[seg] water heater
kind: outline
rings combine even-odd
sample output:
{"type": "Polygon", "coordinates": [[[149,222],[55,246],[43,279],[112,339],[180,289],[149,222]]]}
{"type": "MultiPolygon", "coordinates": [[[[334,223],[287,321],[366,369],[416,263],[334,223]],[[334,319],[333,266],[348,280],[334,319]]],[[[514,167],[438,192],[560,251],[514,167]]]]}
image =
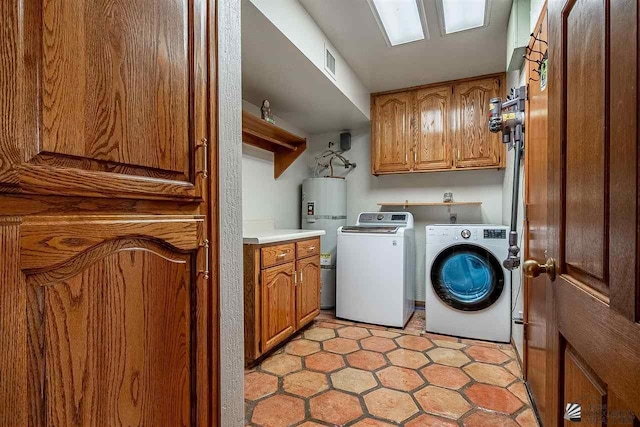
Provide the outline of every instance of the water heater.
{"type": "Polygon", "coordinates": [[[304,179],[302,187],[302,229],[325,230],[326,234],[321,237],[321,308],[326,309],[335,307],[336,295],[336,264],[337,230],[340,226],[346,225],[347,213],[346,182],[344,178],[323,177],[304,179]]]}

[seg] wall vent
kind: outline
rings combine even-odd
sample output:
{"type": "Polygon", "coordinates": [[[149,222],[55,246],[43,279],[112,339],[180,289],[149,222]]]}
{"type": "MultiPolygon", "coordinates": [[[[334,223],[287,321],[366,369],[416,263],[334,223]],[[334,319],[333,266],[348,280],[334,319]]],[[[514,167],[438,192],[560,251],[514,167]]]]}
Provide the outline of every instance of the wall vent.
{"type": "Polygon", "coordinates": [[[334,54],[330,51],[328,47],[325,45],[325,69],[335,80],[336,76],[336,62],[334,54]]]}

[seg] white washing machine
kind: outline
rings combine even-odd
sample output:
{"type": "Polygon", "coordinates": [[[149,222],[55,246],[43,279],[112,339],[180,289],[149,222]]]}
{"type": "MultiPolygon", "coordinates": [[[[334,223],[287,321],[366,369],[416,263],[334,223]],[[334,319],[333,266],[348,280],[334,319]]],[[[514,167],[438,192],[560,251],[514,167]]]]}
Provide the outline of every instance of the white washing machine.
{"type": "Polygon", "coordinates": [[[509,342],[511,335],[511,273],[502,266],[502,261],[508,256],[508,227],[493,225],[446,225],[426,225],[426,299],[425,303],[426,327],[427,332],[492,341],[509,342]]]}
{"type": "Polygon", "coordinates": [[[412,215],[406,212],[364,212],[359,215],[355,226],[343,226],[338,229],[337,246],[336,317],[345,319],[386,326],[403,327],[414,312],[415,304],[415,240],[414,223],[412,215]]]}

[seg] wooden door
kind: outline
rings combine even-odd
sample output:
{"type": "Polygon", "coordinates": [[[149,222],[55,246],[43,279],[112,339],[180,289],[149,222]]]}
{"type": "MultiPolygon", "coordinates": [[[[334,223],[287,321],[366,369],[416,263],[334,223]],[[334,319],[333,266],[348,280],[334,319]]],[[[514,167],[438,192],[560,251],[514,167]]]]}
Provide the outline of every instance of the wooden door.
{"type": "Polygon", "coordinates": [[[216,257],[216,175],[207,173],[217,162],[215,149],[208,150],[204,144],[215,137],[215,0],[106,1],[36,0],[3,2],[0,11],[3,36],[0,42],[0,325],[0,425],[215,425],[217,421],[217,374],[216,257]]]}
{"type": "Polygon", "coordinates": [[[379,96],[374,98],[374,108],[372,144],[372,173],[409,171],[411,167],[410,155],[412,144],[411,138],[410,123],[412,115],[411,92],[402,92],[379,96]]]}
{"type": "Polygon", "coordinates": [[[413,132],[415,140],[413,170],[421,170],[448,169],[452,166],[452,138],[450,122],[452,86],[443,86],[418,90],[415,94],[415,114],[413,132]]]}
{"type": "Polygon", "coordinates": [[[295,311],[296,301],[296,291],[294,281],[296,263],[292,262],[266,269],[261,272],[261,340],[263,353],[269,350],[292,334],[296,327],[295,311]]]}
{"type": "Polygon", "coordinates": [[[320,256],[313,256],[298,261],[296,269],[298,273],[298,279],[296,289],[296,319],[297,329],[301,328],[313,320],[320,312],[320,256]]]}
{"type": "Polygon", "coordinates": [[[549,255],[557,260],[557,279],[550,284],[552,308],[549,319],[550,371],[547,400],[548,425],[560,424],[567,404],[581,404],[583,425],[632,425],[640,411],[640,304],[638,234],[639,199],[638,194],[638,0],[603,1],[579,0],[550,0],[549,5],[549,209],[549,255]]]}
{"type": "Polygon", "coordinates": [[[489,114],[489,102],[491,98],[502,96],[501,80],[498,76],[490,78],[459,83],[454,86],[454,93],[456,113],[455,136],[455,156],[454,164],[456,168],[468,168],[494,166],[499,167],[502,163],[504,148],[500,138],[500,134],[491,133],[488,128],[487,121],[489,114]]]}
{"type": "MultiPolygon", "coordinates": [[[[547,192],[548,96],[549,92],[539,74],[534,71],[539,69],[539,63],[528,61],[526,78],[528,90],[528,99],[526,107],[525,190],[526,218],[525,237],[526,241],[524,258],[546,261],[548,248],[547,229],[547,192]]],[[[530,278],[524,277],[525,314],[523,366],[528,387],[534,398],[539,415],[544,419],[546,412],[545,399],[547,364],[547,319],[546,312],[547,290],[545,277],[530,278]]],[[[534,50],[528,55],[532,61],[542,60],[543,54],[547,49],[547,16],[544,8],[534,30],[535,39],[530,40],[530,47],[534,50]]]]}

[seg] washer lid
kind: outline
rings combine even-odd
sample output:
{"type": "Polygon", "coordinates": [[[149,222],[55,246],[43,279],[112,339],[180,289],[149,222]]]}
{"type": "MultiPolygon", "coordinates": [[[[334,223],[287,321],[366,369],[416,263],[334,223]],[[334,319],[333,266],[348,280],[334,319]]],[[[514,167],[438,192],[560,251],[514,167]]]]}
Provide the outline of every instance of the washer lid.
{"type": "Polygon", "coordinates": [[[494,304],[501,295],[504,287],[504,271],[498,259],[486,249],[479,246],[467,244],[452,245],[437,255],[431,267],[431,282],[435,292],[443,302],[453,308],[465,311],[476,311],[484,309],[494,304]]]}
{"type": "Polygon", "coordinates": [[[342,229],[342,233],[356,233],[379,234],[396,234],[399,228],[398,226],[343,226],[342,229]]]}

